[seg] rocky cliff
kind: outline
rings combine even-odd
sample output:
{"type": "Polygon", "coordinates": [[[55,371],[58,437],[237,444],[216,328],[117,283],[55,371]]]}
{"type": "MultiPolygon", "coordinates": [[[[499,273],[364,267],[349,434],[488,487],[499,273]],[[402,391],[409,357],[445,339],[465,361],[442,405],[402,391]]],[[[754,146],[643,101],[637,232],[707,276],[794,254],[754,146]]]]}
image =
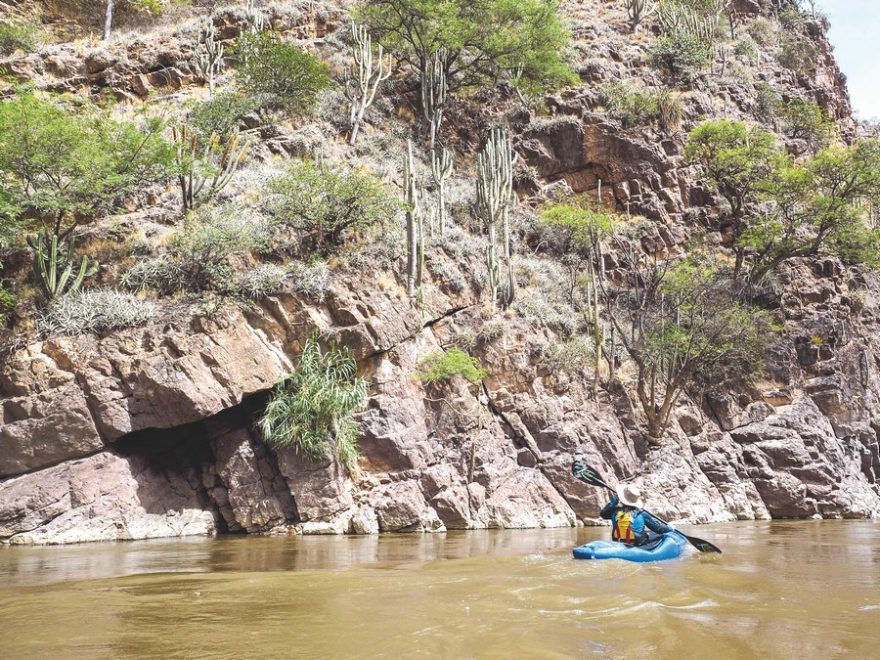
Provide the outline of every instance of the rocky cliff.
{"type": "MultiPolygon", "coordinates": [[[[13,543],[57,543],[232,532],[362,533],[565,526],[594,522],[604,495],[570,476],[572,457],[584,456],[613,480],[633,480],[646,492],[647,507],[668,519],[703,522],[780,517],[880,517],[880,354],[875,277],[832,260],[790,260],[778,275],[785,329],[768,353],[766,374],[757,382],[682,398],[662,447],[648,445],[622,369],[621,385],[593,394],[590,369],[550,357],[548,347],[562,342],[546,272],[558,267],[522,240],[518,304],[494,314],[485,305],[483,265],[470,230],[458,228],[448,240],[431,242],[421,300],[409,299],[399,277],[402,254],[392,254],[384,268],[359,268],[352,261],[334,263],[323,294],[311,295],[289,281],[281,292],[252,305],[226,304],[210,311],[190,300],[159,299],[160,311],[145,326],[74,337],[20,332],[0,358],[0,539],[13,543]],[[315,330],[350,347],[370,385],[369,405],[359,414],[361,459],[351,472],[333,459],[318,464],[260,442],[254,424],[272,388],[295,367],[303,342],[315,330]],[[416,377],[419,359],[439,348],[465,344],[489,371],[484,384],[425,385],[416,377]]],[[[454,141],[461,153],[472,153],[483,125],[506,111],[524,165],[517,178],[521,208],[526,210],[561,186],[602,194],[605,204],[649,220],[654,228],[643,247],[649,253],[676,253],[699,229],[714,227],[718,202],[683,157],[684,133],[624,127],[603,109],[596,88],[604,80],[633,79],[659,84],[640,37],[630,34],[620,4],[593,0],[562,5],[574,28],[582,85],[546,97],[547,117],[515,109],[511,98],[484,107],[479,94],[453,106],[454,141]]],[[[136,105],[159,89],[164,104],[180,103],[201,88],[191,58],[198,30],[189,23],[103,46],[61,44],[6,59],[2,66],[42,89],[96,95],[109,93],[136,105]]],[[[685,127],[706,116],[755,118],[755,83],[769,82],[786,94],[815,101],[839,121],[844,139],[853,132],[848,96],[820,22],[810,28],[819,60],[808,79],[781,67],[765,52],[737,64],[754,74],[734,76],[711,73],[694,78],[683,98],[685,127]]],[[[322,158],[356,160],[330,119],[303,126],[282,125],[262,131],[253,158],[258,163],[322,148],[322,158]]],[[[279,2],[266,10],[274,28],[324,54],[339,47],[332,39],[346,19],[344,6],[303,3],[295,13],[279,2]]],[[[130,230],[148,228],[160,235],[176,223],[171,189],[132,203],[131,211],[107,220],[130,230]]],[[[368,128],[368,144],[398,139],[409,102],[401,93],[368,128]]],[[[216,17],[221,38],[232,39],[242,27],[233,11],[216,17]]],[[[768,10],[756,2],[742,2],[745,22],[768,10]]],[[[233,184],[229,197],[246,194],[256,175],[233,184]]],[[[470,183],[459,174],[460,196],[466,200],[470,183]]],[[[396,152],[389,176],[399,178],[396,152]]]]}

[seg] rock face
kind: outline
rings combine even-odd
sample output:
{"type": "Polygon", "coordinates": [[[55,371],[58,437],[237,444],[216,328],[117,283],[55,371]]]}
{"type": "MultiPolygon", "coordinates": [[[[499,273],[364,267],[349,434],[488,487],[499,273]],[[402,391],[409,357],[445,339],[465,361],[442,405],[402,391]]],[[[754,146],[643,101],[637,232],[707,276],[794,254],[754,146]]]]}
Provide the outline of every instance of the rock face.
{"type": "MultiPolygon", "coordinates": [[[[564,526],[594,522],[607,494],[575,480],[569,472],[573,457],[581,457],[600,469],[610,483],[627,480],[641,485],[649,509],[668,519],[702,522],[779,517],[880,517],[880,303],[874,293],[878,283],[833,261],[792,260],[779,274],[786,331],[769,356],[765,379],[740,391],[708,392],[700,400],[680,400],[664,446],[649,449],[628,394],[625,368],[621,386],[593,397],[590,370],[547,362],[545,348],[562,338],[511,310],[499,313],[501,332],[488,333],[481,295],[483,260],[439,244],[429,253],[422,299],[415,305],[399,281],[400,263],[367,275],[340,264],[321,303],[288,290],[248,308],[228,305],[209,317],[171,307],[148,326],[88,336],[49,338],[0,355],[0,540],[12,543],[59,543],[216,533],[365,533],[564,526]],[[295,366],[305,339],[314,331],[333,336],[351,349],[371,384],[369,406],[359,414],[361,459],[352,473],[332,458],[318,464],[262,443],[254,423],[272,388],[295,366]],[[421,357],[464,341],[490,372],[481,387],[464,381],[425,386],[417,376],[421,357]]],[[[552,121],[526,125],[514,138],[534,189],[546,193],[560,185],[601,195],[605,204],[646,217],[654,224],[642,247],[650,255],[677,254],[697,226],[714,230],[713,197],[683,160],[683,137],[646,129],[626,130],[598,110],[595,87],[587,84],[549,99],[552,121]]],[[[40,89],[111,91],[121,98],[140,99],[156,87],[179,89],[193,82],[193,29],[160,43],[135,42],[81,53],[60,45],[0,62],[11,74],[32,79],[40,89]]],[[[712,114],[720,98],[726,115],[747,118],[754,109],[754,93],[741,84],[706,76],[695,79],[683,107],[686,119],[712,114]]],[[[769,68],[760,74],[818,99],[847,126],[850,105],[822,31],[815,36],[823,58],[816,79],[800,86],[791,73],[769,68]]],[[[304,14],[270,11],[273,27],[319,47],[318,39],[340,22],[341,11],[322,12],[314,2],[304,14]]],[[[594,52],[605,70],[580,72],[585,81],[626,77],[642,58],[596,36],[594,52]]],[[[214,17],[220,39],[233,39],[242,27],[233,10],[223,10],[214,17]]],[[[764,0],[739,0],[743,14],[765,11],[764,0]]],[[[602,36],[605,24],[588,33],[602,36]]]]}
{"type": "MultiPolygon", "coordinates": [[[[232,306],[208,321],[192,317],[95,337],[59,338],[25,347],[0,365],[4,416],[1,462],[6,480],[0,483],[0,537],[15,543],[55,543],[208,533],[215,531],[333,533],[564,526],[593,521],[605,495],[569,476],[572,457],[583,456],[610,478],[631,478],[647,492],[648,508],[665,517],[700,522],[777,517],[874,517],[880,514],[877,395],[880,373],[871,347],[865,382],[843,375],[864,363],[852,340],[817,356],[808,351],[794,368],[800,377],[781,389],[779,381],[761,392],[709,397],[705,408],[682,404],[666,447],[648,450],[619,400],[590,401],[587,379],[573,378],[546,369],[527,327],[511,314],[503,335],[474,349],[491,371],[483,390],[463,382],[425,387],[416,377],[419,357],[449,342],[464,328],[478,326],[481,311],[474,293],[446,293],[440,284],[425,285],[428,318],[419,318],[401,289],[361,286],[340,278],[321,306],[287,293],[245,312],[232,306]],[[372,385],[369,408],[359,415],[362,432],[360,469],[353,475],[335,461],[313,464],[290,450],[274,450],[257,440],[251,423],[271,387],[294,363],[302,342],[314,328],[346,335],[372,385]]],[[[845,299],[845,284],[835,280],[837,301],[845,299]]]]}

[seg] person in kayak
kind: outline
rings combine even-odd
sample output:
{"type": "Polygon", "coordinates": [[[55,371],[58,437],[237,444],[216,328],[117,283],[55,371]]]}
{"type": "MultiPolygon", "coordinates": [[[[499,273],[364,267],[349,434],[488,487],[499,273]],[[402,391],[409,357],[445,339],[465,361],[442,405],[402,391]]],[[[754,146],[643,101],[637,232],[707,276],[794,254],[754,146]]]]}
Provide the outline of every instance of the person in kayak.
{"type": "Polygon", "coordinates": [[[652,544],[660,538],[662,534],[672,531],[673,527],[658,520],[648,512],[642,510],[643,503],[639,489],[633,485],[618,485],[616,493],[600,513],[600,518],[612,521],[612,540],[633,546],[644,546],[652,544]]]}

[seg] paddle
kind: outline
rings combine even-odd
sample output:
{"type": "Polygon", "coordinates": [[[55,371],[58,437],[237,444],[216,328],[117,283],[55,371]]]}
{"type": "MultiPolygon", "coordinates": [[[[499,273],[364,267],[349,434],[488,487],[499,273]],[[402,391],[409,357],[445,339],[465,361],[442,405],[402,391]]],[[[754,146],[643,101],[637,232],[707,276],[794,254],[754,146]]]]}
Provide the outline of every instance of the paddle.
{"type": "MultiPolygon", "coordinates": [[[[579,461],[575,461],[572,466],[572,470],[575,477],[584,482],[591,485],[604,488],[608,490],[616,495],[616,491],[605,482],[601,478],[595,469],[579,461]]],[[[718,547],[709,542],[699,538],[686,535],[682,533],[688,542],[695,547],[701,552],[714,552],[720,554],[723,553],[718,547]]],[[[660,522],[668,525],[668,522],[652,514],[651,515],[660,522]]]]}

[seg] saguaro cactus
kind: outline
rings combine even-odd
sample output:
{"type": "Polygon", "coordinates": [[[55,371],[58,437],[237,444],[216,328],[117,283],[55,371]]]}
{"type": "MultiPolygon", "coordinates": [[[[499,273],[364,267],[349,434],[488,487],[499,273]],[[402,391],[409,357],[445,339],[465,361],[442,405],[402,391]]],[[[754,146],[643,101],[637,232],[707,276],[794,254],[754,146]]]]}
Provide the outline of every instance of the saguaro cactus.
{"type": "Polygon", "coordinates": [[[215,40],[215,27],[213,22],[210,18],[205,24],[203,28],[203,39],[198,53],[196,62],[200,72],[208,83],[210,97],[213,98],[215,90],[215,79],[218,74],[222,72],[224,64],[224,46],[215,40]]]}
{"type": "Polygon", "coordinates": [[[423,113],[430,126],[430,149],[434,151],[448,96],[448,87],[445,63],[446,65],[447,52],[445,48],[440,48],[434,55],[426,60],[422,67],[421,76],[421,93],[423,113]]]}
{"type": "Polygon", "coordinates": [[[446,224],[445,193],[445,183],[451,175],[453,166],[453,155],[451,150],[444,147],[439,150],[435,150],[431,152],[431,166],[433,179],[437,188],[438,196],[438,211],[437,213],[440,235],[445,234],[446,224]]]}
{"type": "Polygon", "coordinates": [[[211,198],[228,184],[240,164],[247,149],[247,144],[242,142],[237,134],[229,137],[223,146],[217,134],[212,134],[203,149],[199,148],[199,137],[185,125],[172,127],[172,136],[177,149],[176,160],[179,172],[178,177],[182,198],[184,212],[191,210],[201,201],[211,198]]]}
{"type": "Polygon", "coordinates": [[[353,65],[346,78],[345,91],[350,103],[350,144],[354,145],[366,110],[373,102],[381,83],[390,77],[392,61],[390,53],[385,59],[382,45],[378,46],[376,56],[374,57],[371,38],[366,27],[352,24],[352,32],[355,43],[353,49],[353,65]]]}
{"type": "Polygon", "coordinates": [[[423,233],[421,214],[419,208],[419,197],[413,155],[412,140],[407,140],[407,150],[404,161],[404,203],[406,211],[407,259],[407,289],[409,297],[415,297],[421,284],[424,258],[423,233]]]}

